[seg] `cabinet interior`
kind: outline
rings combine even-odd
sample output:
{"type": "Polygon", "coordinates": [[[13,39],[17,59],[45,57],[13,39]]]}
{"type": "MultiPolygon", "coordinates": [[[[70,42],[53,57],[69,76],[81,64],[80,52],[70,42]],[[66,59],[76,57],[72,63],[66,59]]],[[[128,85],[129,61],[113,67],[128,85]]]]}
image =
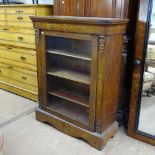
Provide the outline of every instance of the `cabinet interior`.
{"type": "Polygon", "coordinates": [[[71,119],[88,125],[89,115],[89,107],[90,89],[91,67],[92,60],[91,57],[91,42],[86,40],[72,39],[60,37],[46,36],[46,63],[47,85],[47,105],[49,109],[55,112],[71,119]]]}

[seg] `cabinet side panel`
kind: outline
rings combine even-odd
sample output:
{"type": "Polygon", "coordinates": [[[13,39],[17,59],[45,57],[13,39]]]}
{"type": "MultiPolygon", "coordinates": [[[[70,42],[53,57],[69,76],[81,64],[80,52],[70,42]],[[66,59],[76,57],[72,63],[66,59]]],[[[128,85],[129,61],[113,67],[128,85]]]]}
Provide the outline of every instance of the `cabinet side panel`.
{"type": "Polygon", "coordinates": [[[99,132],[101,132],[108,128],[116,119],[116,111],[119,97],[120,89],[120,84],[121,64],[121,54],[122,48],[123,36],[121,35],[117,35],[113,36],[109,36],[105,38],[105,47],[102,56],[99,50],[98,60],[99,58],[98,65],[98,75],[97,94],[97,102],[96,119],[96,124],[98,129],[99,127],[99,132]]]}

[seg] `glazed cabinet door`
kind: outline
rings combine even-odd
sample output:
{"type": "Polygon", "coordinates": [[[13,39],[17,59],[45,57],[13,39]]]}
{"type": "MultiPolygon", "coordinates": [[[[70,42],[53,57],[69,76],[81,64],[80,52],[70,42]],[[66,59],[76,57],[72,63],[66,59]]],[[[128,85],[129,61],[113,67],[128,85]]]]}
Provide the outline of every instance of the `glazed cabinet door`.
{"type": "Polygon", "coordinates": [[[54,15],[70,16],[84,16],[85,12],[85,0],[54,0],[54,15]]]}
{"type": "Polygon", "coordinates": [[[43,107],[47,111],[69,122],[89,130],[94,131],[95,111],[96,94],[97,58],[97,52],[98,48],[97,41],[97,37],[94,35],[89,35],[69,33],[59,32],[48,32],[44,31],[46,32],[42,32],[42,37],[43,45],[41,55],[38,57],[41,58],[43,63],[41,68],[42,72],[38,73],[45,76],[41,78],[45,81],[40,81],[40,85],[42,85],[43,101],[43,107]]]}

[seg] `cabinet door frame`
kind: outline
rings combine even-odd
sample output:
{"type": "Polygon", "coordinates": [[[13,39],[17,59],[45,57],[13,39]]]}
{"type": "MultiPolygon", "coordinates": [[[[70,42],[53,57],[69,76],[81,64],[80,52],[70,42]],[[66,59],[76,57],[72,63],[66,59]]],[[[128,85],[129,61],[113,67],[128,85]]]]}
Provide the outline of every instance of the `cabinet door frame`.
{"type": "Polygon", "coordinates": [[[44,81],[39,81],[43,83],[40,83],[40,84],[42,88],[42,95],[41,95],[43,98],[43,108],[47,111],[51,113],[76,125],[82,127],[91,131],[94,131],[95,118],[96,102],[96,93],[97,75],[97,64],[98,46],[98,36],[94,35],[84,34],[78,34],[72,33],[55,31],[51,32],[47,31],[42,31],[41,37],[42,45],[43,45],[41,51],[40,57],[42,60],[41,74],[44,81]],[[92,45],[92,54],[91,59],[92,57],[90,80],[90,92],[89,103],[90,107],[89,108],[88,125],[84,125],[84,124],[77,121],[72,120],[67,117],[60,115],[49,109],[47,105],[47,89],[46,82],[47,84],[46,78],[47,80],[46,71],[46,57],[45,52],[46,54],[45,40],[46,36],[61,37],[63,38],[85,40],[91,41],[92,45]]]}

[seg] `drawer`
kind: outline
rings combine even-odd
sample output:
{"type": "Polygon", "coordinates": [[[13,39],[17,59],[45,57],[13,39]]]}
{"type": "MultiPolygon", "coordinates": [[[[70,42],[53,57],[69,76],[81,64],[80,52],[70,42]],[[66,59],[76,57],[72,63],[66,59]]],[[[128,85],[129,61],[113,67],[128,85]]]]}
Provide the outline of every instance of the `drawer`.
{"type": "Polygon", "coordinates": [[[35,93],[38,93],[38,87],[33,86],[26,84],[25,83],[14,80],[11,79],[3,76],[0,76],[0,84],[1,82],[9,84],[16,86],[20,88],[22,88],[26,90],[31,91],[35,93]]]}
{"type": "Polygon", "coordinates": [[[5,51],[15,52],[29,54],[33,56],[36,56],[36,51],[34,50],[29,49],[25,48],[15,47],[10,45],[6,45],[0,44],[0,50],[4,50],[2,51],[6,50],[5,51]]]}
{"type": "Polygon", "coordinates": [[[12,33],[4,32],[0,32],[0,39],[7,40],[15,41],[19,42],[35,44],[35,35],[22,34],[18,33],[12,33]]]}
{"type": "Polygon", "coordinates": [[[5,14],[0,14],[0,21],[5,21],[5,14]]]}
{"type": "Polygon", "coordinates": [[[30,23],[18,22],[8,21],[7,24],[7,26],[17,27],[26,28],[31,28],[32,30],[33,26],[33,23],[32,22],[30,23]]]}
{"type": "Polygon", "coordinates": [[[3,76],[9,78],[13,80],[19,81],[24,83],[29,84],[33,86],[37,86],[37,78],[36,76],[32,76],[32,75],[20,72],[15,71],[11,68],[6,68],[0,67],[0,76],[3,76]]]}
{"type": "Polygon", "coordinates": [[[18,29],[15,27],[4,26],[0,26],[0,31],[6,32],[19,33],[27,34],[31,34],[35,35],[35,30],[33,29],[26,29],[19,27],[18,28],[18,29]]]}
{"type": "Polygon", "coordinates": [[[18,69],[21,68],[20,72],[21,71],[23,70],[23,72],[27,72],[26,71],[28,72],[28,70],[31,71],[35,72],[36,75],[37,67],[38,66],[34,65],[28,64],[16,61],[3,58],[0,57],[0,62],[5,64],[9,64],[10,65],[15,67],[13,68],[17,67],[18,69]]]}
{"type": "Polygon", "coordinates": [[[35,15],[36,13],[36,8],[32,7],[27,7],[29,8],[25,7],[18,7],[20,8],[16,7],[9,7],[11,8],[6,8],[6,13],[11,14],[24,14],[35,15]]]}
{"type": "Polygon", "coordinates": [[[11,65],[11,64],[0,63],[0,67],[11,69],[18,72],[21,72],[32,75],[32,76],[36,76],[37,78],[37,72],[36,71],[32,71],[27,69],[25,69],[11,65]]]}
{"type": "Polygon", "coordinates": [[[22,42],[8,41],[9,40],[0,39],[0,44],[4,44],[8,45],[21,47],[25,48],[26,47],[27,48],[36,49],[36,45],[34,44],[33,44],[22,42]]]}
{"type": "Polygon", "coordinates": [[[3,14],[5,13],[5,9],[1,8],[0,9],[0,13],[4,13],[3,14]]]}
{"type": "Polygon", "coordinates": [[[32,22],[29,16],[24,14],[23,16],[23,14],[19,15],[15,14],[7,14],[6,19],[8,21],[12,21],[25,22],[32,22]]]}
{"type": "Polygon", "coordinates": [[[11,51],[11,52],[6,50],[6,51],[0,49],[0,57],[3,58],[9,59],[21,62],[30,64],[35,65],[36,65],[36,56],[35,55],[31,55],[22,53],[19,53],[11,51]]]}

